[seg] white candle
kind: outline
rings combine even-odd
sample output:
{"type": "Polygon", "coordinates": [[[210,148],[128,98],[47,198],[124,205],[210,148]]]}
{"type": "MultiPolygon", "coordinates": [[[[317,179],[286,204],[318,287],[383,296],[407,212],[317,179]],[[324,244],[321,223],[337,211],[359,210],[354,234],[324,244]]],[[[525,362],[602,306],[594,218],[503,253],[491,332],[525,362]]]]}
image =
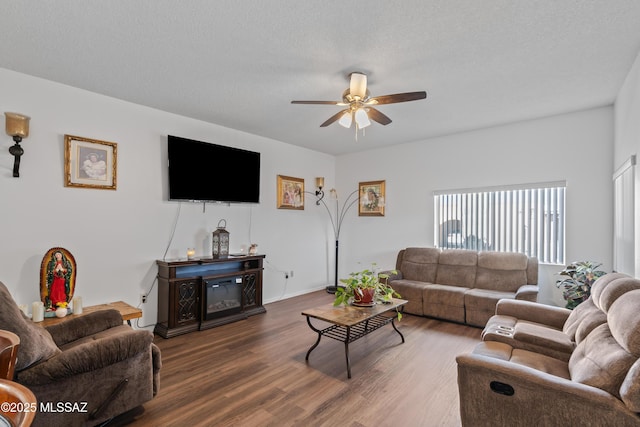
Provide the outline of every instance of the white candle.
{"type": "Polygon", "coordinates": [[[75,296],[72,301],[73,305],[73,313],[76,314],[82,314],[83,310],[82,299],[83,298],[79,296],[75,296]]]}
{"type": "Polygon", "coordinates": [[[35,322],[40,322],[44,320],[44,306],[42,302],[41,301],[37,301],[32,303],[32,320],[35,322]]]}
{"type": "Polygon", "coordinates": [[[26,315],[28,316],[28,309],[26,304],[20,304],[19,307],[22,312],[26,315]]]}
{"type": "Polygon", "coordinates": [[[195,249],[192,248],[188,248],[187,251],[187,259],[189,259],[190,260],[194,258],[195,254],[195,249]]]}

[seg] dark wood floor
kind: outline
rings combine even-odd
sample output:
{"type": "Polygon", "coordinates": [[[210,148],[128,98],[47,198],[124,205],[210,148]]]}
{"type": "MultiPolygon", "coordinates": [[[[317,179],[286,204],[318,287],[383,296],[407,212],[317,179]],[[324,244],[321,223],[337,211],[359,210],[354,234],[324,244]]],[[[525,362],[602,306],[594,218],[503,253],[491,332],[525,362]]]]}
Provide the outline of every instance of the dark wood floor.
{"type": "Polygon", "coordinates": [[[324,337],[306,364],[305,355],[318,336],[309,328],[301,313],[304,309],[332,302],[333,296],[320,291],[266,305],[267,313],[228,325],[167,339],[156,337],[156,341],[162,352],[161,388],[155,399],[145,404],[146,413],[131,426],[308,426],[373,427],[396,426],[459,426],[456,355],[471,350],[480,339],[480,329],[405,314],[398,326],[406,340],[404,344],[390,325],[375,332],[350,345],[352,379],[347,378],[343,343],[324,337]]]}

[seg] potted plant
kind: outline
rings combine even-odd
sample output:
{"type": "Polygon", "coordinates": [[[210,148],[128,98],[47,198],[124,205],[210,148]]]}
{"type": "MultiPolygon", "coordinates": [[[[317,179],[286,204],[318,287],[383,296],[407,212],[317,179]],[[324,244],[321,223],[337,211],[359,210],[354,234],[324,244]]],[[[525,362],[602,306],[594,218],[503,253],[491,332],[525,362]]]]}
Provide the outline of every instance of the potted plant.
{"type": "MultiPolygon", "coordinates": [[[[352,304],[358,306],[372,306],[378,303],[389,303],[393,297],[401,297],[386,281],[389,276],[382,273],[378,274],[373,270],[366,269],[358,272],[351,272],[348,279],[340,279],[342,285],[337,288],[333,305],[335,306],[352,304]]],[[[402,313],[398,312],[398,320],[402,318],[402,313]]],[[[376,263],[371,265],[375,267],[376,263]]]]}
{"type": "Polygon", "coordinates": [[[598,278],[606,274],[606,272],[598,269],[602,264],[590,261],[581,261],[579,262],[574,262],[568,265],[561,271],[557,274],[565,277],[556,280],[556,286],[563,289],[563,297],[567,302],[565,307],[571,310],[591,296],[591,286],[598,278]]]}

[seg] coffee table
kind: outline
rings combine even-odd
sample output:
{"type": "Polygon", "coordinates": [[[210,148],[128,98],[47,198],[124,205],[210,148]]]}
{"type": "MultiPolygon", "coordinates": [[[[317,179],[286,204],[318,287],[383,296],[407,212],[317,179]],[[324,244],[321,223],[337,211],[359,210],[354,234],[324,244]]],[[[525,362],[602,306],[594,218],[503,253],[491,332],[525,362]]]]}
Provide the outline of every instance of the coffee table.
{"type": "Polygon", "coordinates": [[[310,353],[318,346],[322,337],[326,336],[344,343],[348,378],[351,378],[351,373],[349,353],[349,344],[390,323],[395,331],[400,335],[403,344],[405,341],[404,336],[397,328],[394,322],[397,317],[396,310],[402,311],[403,307],[408,301],[394,298],[390,303],[378,303],[371,307],[341,306],[334,306],[330,304],[305,310],[301,313],[306,317],[309,327],[318,334],[317,340],[307,352],[305,359],[308,363],[310,353]],[[322,329],[316,328],[311,321],[311,317],[331,324],[332,325],[322,329]]]}

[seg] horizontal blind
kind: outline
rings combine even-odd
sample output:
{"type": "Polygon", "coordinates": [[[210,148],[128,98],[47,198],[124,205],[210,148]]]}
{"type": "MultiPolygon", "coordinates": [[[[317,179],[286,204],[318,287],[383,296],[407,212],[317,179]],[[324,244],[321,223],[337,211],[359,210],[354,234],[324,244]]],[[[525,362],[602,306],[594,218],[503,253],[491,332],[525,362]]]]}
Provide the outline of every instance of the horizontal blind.
{"type": "Polygon", "coordinates": [[[564,264],[565,208],[565,193],[566,185],[562,183],[548,183],[552,185],[532,185],[527,188],[511,186],[507,188],[441,192],[434,192],[435,246],[443,248],[458,248],[512,252],[518,252],[537,257],[541,263],[564,264]]]}

